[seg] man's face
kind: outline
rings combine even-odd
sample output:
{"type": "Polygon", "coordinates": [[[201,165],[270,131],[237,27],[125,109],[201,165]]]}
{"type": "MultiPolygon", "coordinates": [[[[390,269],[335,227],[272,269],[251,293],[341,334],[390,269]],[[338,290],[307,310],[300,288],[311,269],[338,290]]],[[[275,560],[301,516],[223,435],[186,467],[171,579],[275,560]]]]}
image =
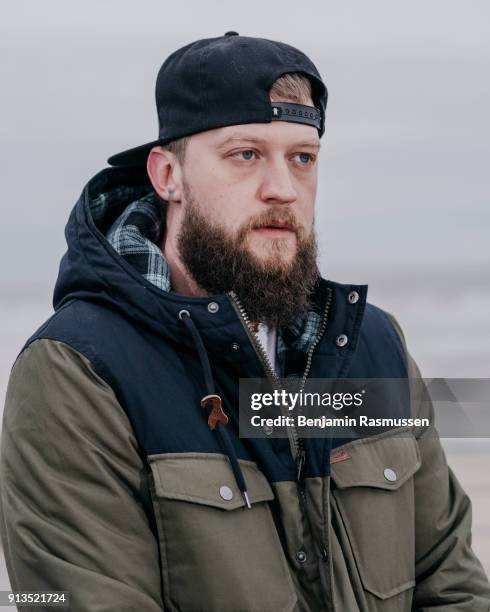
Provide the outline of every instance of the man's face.
{"type": "Polygon", "coordinates": [[[249,124],[226,127],[208,131],[192,136],[187,147],[183,173],[184,184],[182,205],[184,211],[190,195],[199,208],[199,212],[209,223],[218,225],[259,263],[284,268],[291,264],[297,254],[300,241],[310,238],[313,230],[314,208],[317,185],[317,160],[319,141],[317,130],[313,127],[295,123],[278,121],[267,124],[249,124]]]}
{"type": "Polygon", "coordinates": [[[286,122],[274,122],[270,124],[251,124],[215,129],[192,136],[188,144],[184,163],[178,167],[180,202],[167,211],[167,232],[164,249],[174,268],[182,266],[201,291],[211,294],[226,293],[233,290],[239,297],[251,321],[267,323],[272,326],[282,326],[308,310],[313,289],[318,277],[316,241],[313,225],[317,178],[318,135],[315,128],[286,122]]]}

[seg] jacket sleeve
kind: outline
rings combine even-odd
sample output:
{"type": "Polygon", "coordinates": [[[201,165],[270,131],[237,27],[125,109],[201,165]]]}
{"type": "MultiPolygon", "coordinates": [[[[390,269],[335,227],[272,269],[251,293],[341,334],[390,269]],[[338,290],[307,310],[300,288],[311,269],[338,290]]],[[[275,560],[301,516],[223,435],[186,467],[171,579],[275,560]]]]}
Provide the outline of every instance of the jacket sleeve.
{"type": "Polygon", "coordinates": [[[69,592],[70,608],[73,612],[103,612],[117,610],[121,612],[155,612],[163,610],[157,541],[153,529],[150,498],[146,481],[147,473],[130,424],[111,387],[96,373],[87,359],[68,345],[54,340],[37,339],[20,354],[10,374],[3,420],[0,471],[1,501],[1,532],[7,568],[13,590],[52,590],[69,592]]]}
{"type": "Polygon", "coordinates": [[[401,338],[407,359],[408,373],[412,388],[412,416],[429,418],[430,426],[415,431],[421,458],[421,466],[414,476],[415,490],[415,523],[416,585],[412,609],[416,612],[427,612],[443,610],[447,612],[488,612],[490,608],[490,585],[481,564],[471,548],[471,502],[447,462],[434,422],[434,411],[432,403],[421,378],[420,370],[407,349],[404,336],[397,321],[389,315],[401,338]]]}

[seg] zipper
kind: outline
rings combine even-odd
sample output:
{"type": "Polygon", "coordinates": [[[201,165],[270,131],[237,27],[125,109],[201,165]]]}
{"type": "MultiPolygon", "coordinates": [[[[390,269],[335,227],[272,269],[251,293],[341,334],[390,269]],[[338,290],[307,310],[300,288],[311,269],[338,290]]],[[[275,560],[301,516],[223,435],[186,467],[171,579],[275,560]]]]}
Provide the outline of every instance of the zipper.
{"type": "MultiPolygon", "coordinates": [[[[232,290],[228,295],[232,304],[240,319],[265,371],[268,378],[275,388],[281,388],[280,380],[273,368],[266,351],[259,340],[257,334],[253,331],[250,320],[237,295],[232,290]]],[[[287,427],[289,438],[295,451],[295,459],[297,471],[297,488],[300,507],[303,515],[307,517],[306,506],[306,494],[304,478],[304,468],[306,461],[306,452],[303,439],[299,436],[296,426],[287,427]]],[[[332,297],[332,290],[328,286],[326,302],[319,331],[309,349],[307,355],[307,361],[300,385],[300,392],[303,391],[311,367],[313,352],[325,333],[332,297]]],[[[330,605],[330,609],[334,612],[334,606],[331,579],[329,574],[329,586],[327,590],[330,605]]],[[[322,548],[322,561],[327,562],[329,558],[329,541],[322,548]]]]}
{"type": "MultiPolygon", "coordinates": [[[[234,291],[230,291],[228,295],[232,304],[240,319],[265,371],[268,378],[273,385],[275,389],[281,390],[281,383],[279,378],[273,368],[269,358],[257,335],[253,330],[250,320],[240,300],[234,291]]],[[[306,461],[306,451],[304,447],[304,441],[300,436],[295,425],[287,427],[288,434],[294,450],[294,458],[297,470],[297,482],[302,483],[304,475],[304,468],[306,461]]],[[[311,366],[313,353],[315,349],[325,332],[332,298],[332,289],[328,287],[328,293],[320,328],[307,353],[307,360],[305,370],[301,379],[300,388],[300,392],[303,391],[311,366]]],[[[305,493],[302,486],[299,488],[302,493],[303,500],[305,500],[305,493]]]]}
{"type": "MultiPolygon", "coordinates": [[[[257,335],[252,328],[251,322],[240,300],[234,291],[230,291],[228,295],[234,308],[238,315],[266,373],[267,377],[272,384],[274,389],[281,390],[281,384],[280,380],[272,366],[266,351],[259,340],[257,335]]],[[[299,466],[299,458],[303,449],[303,443],[298,433],[297,429],[294,425],[286,428],[292,446],[294,458],[298,472],[299,466]]]]}

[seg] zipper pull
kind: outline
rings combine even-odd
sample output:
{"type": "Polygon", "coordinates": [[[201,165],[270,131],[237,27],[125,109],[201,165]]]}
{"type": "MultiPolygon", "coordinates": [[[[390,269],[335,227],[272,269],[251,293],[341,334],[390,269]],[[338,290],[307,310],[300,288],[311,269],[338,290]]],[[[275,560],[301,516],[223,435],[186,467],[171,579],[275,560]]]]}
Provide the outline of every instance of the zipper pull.
{"type": "Polygon", "coordinates": [[[306,460],[306,451],[302,448],[298,453],[296,462],[297,466],[297,481],[300,482],[303,480],[304,474],[304,468],[306,460]]]}

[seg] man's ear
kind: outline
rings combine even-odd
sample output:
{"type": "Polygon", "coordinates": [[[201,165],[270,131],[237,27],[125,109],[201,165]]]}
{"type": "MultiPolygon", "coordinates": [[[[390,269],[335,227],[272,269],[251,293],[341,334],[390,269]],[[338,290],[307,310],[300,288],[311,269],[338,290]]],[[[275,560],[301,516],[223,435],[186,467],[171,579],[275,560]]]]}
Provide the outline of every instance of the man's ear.
{"type": "Polygon", "coordinates": [[[180,165],[174,153],[167,150],[160,146],[151,149],[147,160],[147,172],[154,189],[159,196],[164,200],[168,202],[181,202],[181,172],[180,165]]]}

